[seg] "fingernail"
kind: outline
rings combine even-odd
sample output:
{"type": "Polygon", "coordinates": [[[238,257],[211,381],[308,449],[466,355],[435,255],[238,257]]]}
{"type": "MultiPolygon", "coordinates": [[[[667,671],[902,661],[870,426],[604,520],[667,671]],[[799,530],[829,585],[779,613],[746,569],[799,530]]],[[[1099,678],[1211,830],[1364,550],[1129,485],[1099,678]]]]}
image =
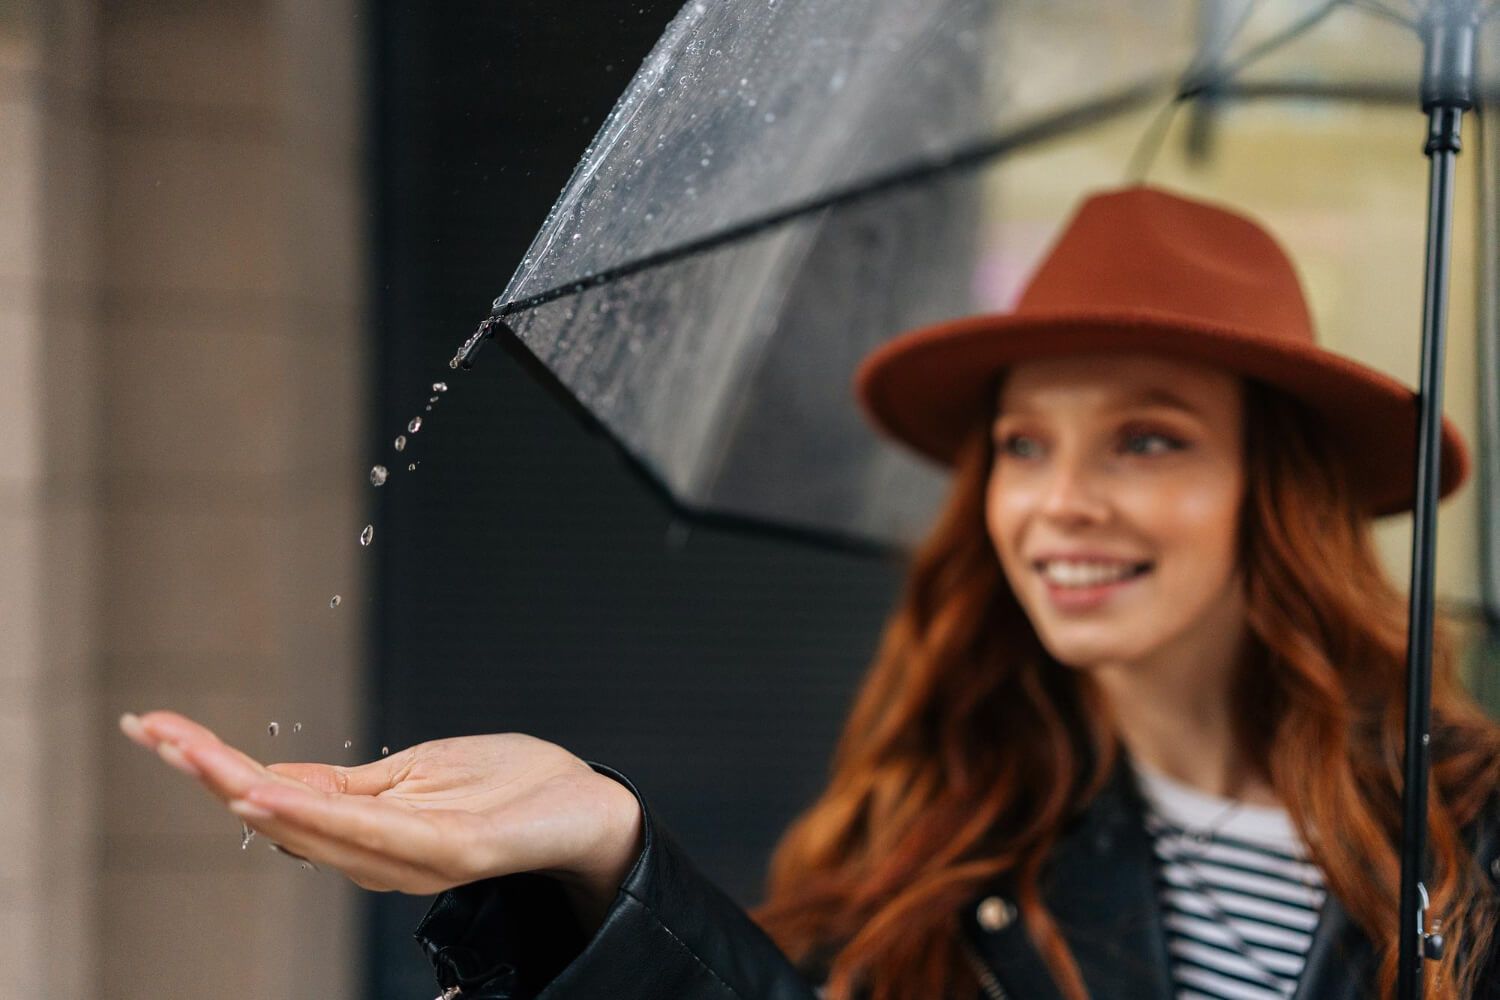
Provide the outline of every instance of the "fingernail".
{"type": "Polygon", "coordinates": [[[126,736],[138,743],[146,743],[149,738],[139,717],[132,713],[125,713],[120,716],[119,727],[126,736]]]}
{"type": "Polygon", "coordinates": [[[230,800],[229,809],[238,816],[244,819],[263,822],[273,819],[275,814],[271,811],[261,806],[243,799],[230,800]]]}
{"type": "Polygon", "coordinates": [[[183,773],[192,777],[199,777],[199,771],[185,756],[177,746],[169,742],[164,741],[157,745],[157,752],[163,761],[183,773]]]}

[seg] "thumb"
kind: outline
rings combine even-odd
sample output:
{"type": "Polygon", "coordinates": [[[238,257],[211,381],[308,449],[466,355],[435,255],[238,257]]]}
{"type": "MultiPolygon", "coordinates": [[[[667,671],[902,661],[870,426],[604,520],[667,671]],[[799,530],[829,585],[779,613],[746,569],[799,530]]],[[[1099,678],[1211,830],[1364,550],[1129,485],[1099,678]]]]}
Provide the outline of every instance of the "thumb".
{"type": "Polygon", "coordinates": [[[389,757],[362,765],[349,767],[311,762],[280,763],[268,765],[268,770],[278,775],[296,780],[316,790],[327,793],[374,796],[388,790],[395,784],[397,771],[389,757]]]}

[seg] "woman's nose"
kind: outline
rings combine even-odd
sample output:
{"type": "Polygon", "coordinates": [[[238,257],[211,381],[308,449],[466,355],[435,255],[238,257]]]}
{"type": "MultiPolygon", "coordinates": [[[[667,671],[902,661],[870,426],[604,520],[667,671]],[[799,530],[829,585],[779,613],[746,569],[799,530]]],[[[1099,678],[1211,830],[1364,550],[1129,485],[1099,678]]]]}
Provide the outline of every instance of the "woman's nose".
{"type": "Polygon", "coordinates": [[[1066,521],[1088,522],[1102,520],[1107,514],[1107,506],[1098,476],[1084,462],[1060,456],[1051,466],[1042,495],[1041,510],[1049,517],[1066,521]]]}

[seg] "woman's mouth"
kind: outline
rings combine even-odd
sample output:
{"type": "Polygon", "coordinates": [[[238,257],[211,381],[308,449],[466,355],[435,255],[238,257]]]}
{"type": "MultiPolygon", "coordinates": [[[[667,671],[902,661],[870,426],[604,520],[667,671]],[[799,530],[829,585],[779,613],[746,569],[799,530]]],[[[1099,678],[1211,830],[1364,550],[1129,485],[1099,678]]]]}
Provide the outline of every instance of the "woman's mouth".
{"type": "Polygon", "coordinates": [[[1057,607],[1069,610],[1089,609],[1100,605],[1154,569],[1154,562],[1143,562],[1049,559],[1037,561],[1034,565],[1046,586],[1049,596],[1057,607]]]}

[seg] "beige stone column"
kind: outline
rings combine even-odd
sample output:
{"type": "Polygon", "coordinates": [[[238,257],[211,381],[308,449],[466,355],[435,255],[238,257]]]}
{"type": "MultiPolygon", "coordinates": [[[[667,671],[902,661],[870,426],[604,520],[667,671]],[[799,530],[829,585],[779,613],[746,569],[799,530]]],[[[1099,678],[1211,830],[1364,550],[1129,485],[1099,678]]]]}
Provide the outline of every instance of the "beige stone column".
{"type": "Polygon", "coordinates": [[[309,872],[258,844],[243,852],[228,814],[116,734],[117,713],[168,705],[198,716],[263,757],[338,759],[360,734],[357,703],[365,592],[357,535],[367,494],[360,472],[365,409],[360,164],[360,24],[354,3],[75,1],[0,6],[0,762],[0,997],[351,997],[357,983],[355,893],[335,876],[309,872]]]}

